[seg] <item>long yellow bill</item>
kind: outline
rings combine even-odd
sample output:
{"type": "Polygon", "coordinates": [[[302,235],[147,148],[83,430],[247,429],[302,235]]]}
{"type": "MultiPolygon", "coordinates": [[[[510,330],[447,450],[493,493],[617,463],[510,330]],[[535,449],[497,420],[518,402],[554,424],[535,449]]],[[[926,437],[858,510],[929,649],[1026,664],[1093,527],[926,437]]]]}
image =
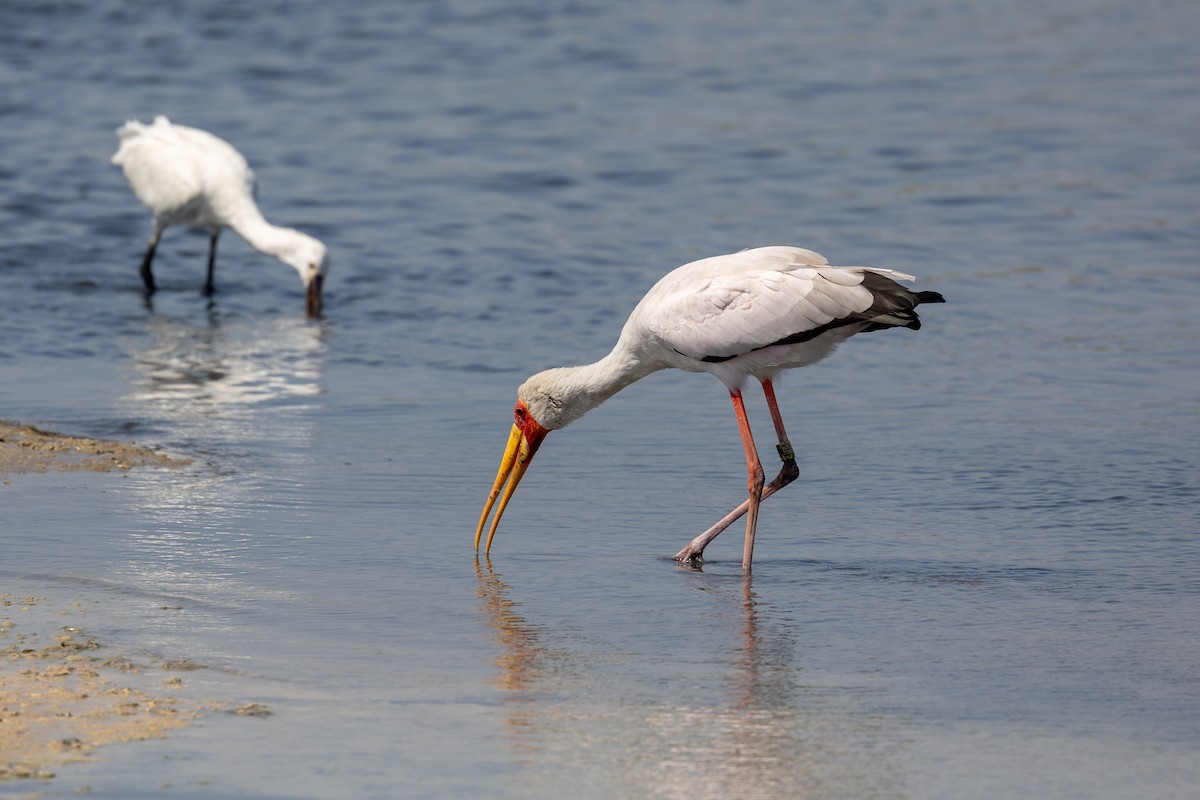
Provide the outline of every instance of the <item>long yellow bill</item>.
{"type": "Polygon", "coordinates": [[[502,489],[504,490],[488,533],[485,549],[485,555],[489,554],[492,542],[502,515],[517,486],[527,469],[537,448],[536,444],[531,446],[520,427],[514,424],[493,486],[479,520],[475,537],[475,549],[478,550],[482,532],[488,516],[502,489]]]}

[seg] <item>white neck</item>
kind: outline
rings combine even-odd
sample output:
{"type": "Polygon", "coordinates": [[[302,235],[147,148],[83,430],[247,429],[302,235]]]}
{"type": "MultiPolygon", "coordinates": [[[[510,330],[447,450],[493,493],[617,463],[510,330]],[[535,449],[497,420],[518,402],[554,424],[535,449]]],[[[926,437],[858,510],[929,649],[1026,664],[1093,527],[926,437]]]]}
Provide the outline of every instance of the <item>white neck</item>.
{"type": "Polygon", "coordinates": [[[283,254],[293,247],[296,234],[295,230],[270,224],[263,216],[256,206],[239,209],[239,213],[230,219],[230,227],[238,233],[244,240],[258,251],[271,256],[282,259],[283,254]]]}
{"type": "Polygon", "coordinates": [[[613,351],[599,361],[587,365],[550,369],[533,376],[523,384],[518,393],[521,399],[525,401],[534,417],[542,426],[552,430],[563,427],[599,405],[627,386],[653,372],[662,369],[665,365],[644,362],[619,342],[613,351]]]}

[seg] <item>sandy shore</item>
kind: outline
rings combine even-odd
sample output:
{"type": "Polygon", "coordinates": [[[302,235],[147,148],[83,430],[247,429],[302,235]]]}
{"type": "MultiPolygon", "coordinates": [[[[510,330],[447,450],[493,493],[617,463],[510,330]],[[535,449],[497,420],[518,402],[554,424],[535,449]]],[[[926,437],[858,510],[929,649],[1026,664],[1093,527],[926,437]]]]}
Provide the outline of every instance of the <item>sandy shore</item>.
{"type": "MultiPolygon", "coordinates": [[[[183,673],[204,667],[183,660],[165,661],[161,664],[139,663],[107,648],[85,632],[86,614],[80,602],[52,608],[45,599],[0,593],[0,782],[21,779],[46,780],[54,777],[57,766],[87,760],[96,748],[106,745],[161,737],[211,711],[226,710],[258,717],[270,713],[261,708],[231,709],[224,703],[180,700],[170,694],[184,686],[183,673]]],[[[32,426],[0,421],[0,474],[70,471],[122,471],[141,466],[176,467],[188,463],[133,444],[54,434],[32,426]]]]}
{"type": "Polygon", "coordinates": [[[190,462],[186,460],[174,459],[137,445],[105,440],[61,435],[27,425],[0,420],[0,474],[61,471],[102,471],[125,470],[141,466],[177,467],[190,462]]]}
{"type": "MultiPolygon", "coordinates": [[[[145,672],[156,668],[139,664],[106,650],[81,627],[84,611],[78,602],[71,608],[51,609],[36,597],[0,596],[0,782],[15,779],[50,779],[59,765],[85,760],[101,745],[162,737],[172,729],[186,725],[213,707],[186,703],[170,696],[130,686],[133,681],[145,682],[145,672]]],[[[163,680],[163,690],[182,687],[182,678],[169,674],[163,680]]]]}
{"type": "Polygon", "coordinates": [[[185,726],[209,713],[226,712],[245,717],[268,717],[273,712],[262,704],[252,703],[236,707],[224,701],[180,699],[186,676],[207,666],[185,659],[134,659],[99,642],[86,632],[87,612],[82,602],[59,605],[38,597],[23,597],[0,593],[0,783],[19,779],[50,780],[60,766],[88,760],[98,747],[165,737],[171,730],[185,726]]]}

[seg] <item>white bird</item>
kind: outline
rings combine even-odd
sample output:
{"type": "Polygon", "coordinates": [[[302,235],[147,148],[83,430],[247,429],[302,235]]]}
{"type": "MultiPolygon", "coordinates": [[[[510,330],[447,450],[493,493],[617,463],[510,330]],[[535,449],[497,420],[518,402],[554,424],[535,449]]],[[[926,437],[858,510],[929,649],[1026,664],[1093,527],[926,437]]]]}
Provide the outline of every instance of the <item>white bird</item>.
{"type": "Polygon", "coordinates": [[[245,158],[232,145],[205,131],[171,123],[165,116],[157,116],[151,126],[131,120],[116,131],[120,145],[111,160],[122,169],[137,198],[154,214],[152,233],[140,270],[148,295],[156,290],[151,265],[162,232],[171,224],[206,228],[211,232],[205,295],[213,292],[217,240],[223,228],[232,228],[256,250],[274,257],[297,270],[305,288],[308,314],[319,315],[327,263],[327,249],[319,240],[294,229],[270,225],[256,206],[256,179],[245,158]]]}
{"type": "Polygon", "coordinates": [[[830,266],[822,255],[800,248],[777,245],[699,260],[673,270],[654,285],[633,310],[610,354],[590,365],[550,369],[534,375],[519,387],[510,438],[475,533],[476,551],[489,513],[503,489],[484,549],[487,554],[504,510],[546,434],[574,421],[628,385],[658,370],[672,368],[713,374],[728,387],[742,437],[748,469],[749,499],[674,556],[677,561],[698,561],[708,543],[743,514],[748,514],[742,568],[750,570],[759,503],[798,477],[798,467],[778,409],[773,382],[781,370],[813,364],[828,355],[837,345],[856,333],[895,327],[920,328],[916,305],[945,302],[938,292],[912,292],[895,281],[915,278],[889,269],[830,266]],[[767,485],[751,434],[742,397],[743,384],[751,375],[761,383],[777,435],[782,471],[767,485]]]}

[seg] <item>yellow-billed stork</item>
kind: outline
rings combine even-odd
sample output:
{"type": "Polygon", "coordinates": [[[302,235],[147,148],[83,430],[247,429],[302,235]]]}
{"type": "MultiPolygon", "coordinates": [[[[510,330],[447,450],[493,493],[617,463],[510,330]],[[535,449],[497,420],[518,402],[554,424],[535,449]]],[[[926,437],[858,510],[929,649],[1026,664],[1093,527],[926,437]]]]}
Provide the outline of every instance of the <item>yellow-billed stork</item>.
{"type": "Polygon", "coordinates": [[[256,179],[245,158],[230,144],[206,131],[171,123],[165,116],[157,116],[151,125],[131,120],[117,130],[119,146],[111,161],[121,167],[137,198],[153,213],[153,225],[148,248],[141,263],[140,273],[148,295],[156,291],[151,266],[161,235],[169,225],[185,225],[209,229],[210,243],[205,294],[213,294],[217,239],[224,228],[232,228],[256,250],[274,257],[297,270],[305,289],[308,314],[315,316],[321,312],[323,284],[327,268],[327,247],[314,237],[293,229],[275,226],[267,222],[255,203],[256,179]]]}
{"type": "Polygon", "coordinates": [[[776,245],[703,259],[678,267],[655,284],[633,310],[610,354],[590,365],[550,369],[533,375],[519,387],[513,427],[496,477],[480,517],[475,538],[476,550],[489,515],[499,496],[484,552],[488,553],[503,512],[546,434],[571,423],[628,385],[658,370],[672,368],[713,374],[728,387],[743,442],[748,469],[748,499],[674,556],[679,561],[699,561],[708,543],[743,514],[747,516],[742,568],[750,570],[760,501],[797,478],[799,470],[777,404],[772,382],[781,370],[810,365],[824,358],[839,344],[856,333],[895,327],[919,329],[918,304],[945,302],[941,294],[930,291],[912,292],[895,281],[915,278],[886,268],[829,266],[824,256],[801,248],[776,245]],[[761,383],[777,436],[782,471],[767,484],[742,402],[742,386],[751,375],[761,383]]]}

